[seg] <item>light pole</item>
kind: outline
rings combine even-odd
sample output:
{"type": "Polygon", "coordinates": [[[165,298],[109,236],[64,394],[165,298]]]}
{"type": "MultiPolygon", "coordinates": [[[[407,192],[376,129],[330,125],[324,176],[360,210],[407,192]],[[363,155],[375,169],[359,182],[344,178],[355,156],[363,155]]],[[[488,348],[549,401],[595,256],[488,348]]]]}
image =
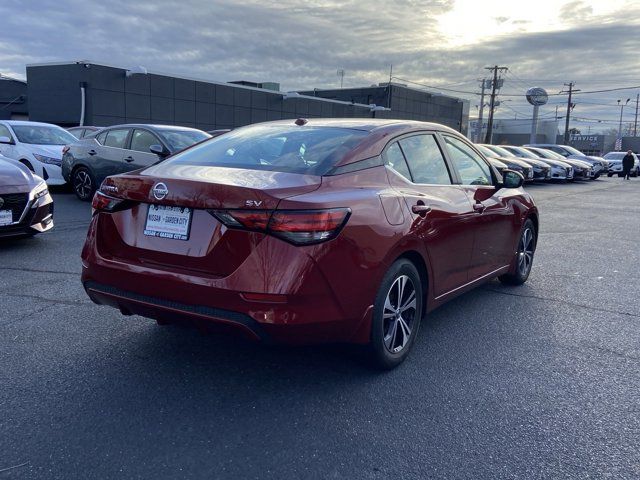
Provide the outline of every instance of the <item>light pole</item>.
{"type": "Polygon", "coordinates": [[[630,98],[628,98],[625,103],[622,103],[622,100],[618,99],[617,102],[620,107],[621,110],[619,124],[618,134],[615,147],[616,150],[619,151],[622,149],[622,124],[623,112],[624,106],[625,106],[630,102],[630,98]]]}

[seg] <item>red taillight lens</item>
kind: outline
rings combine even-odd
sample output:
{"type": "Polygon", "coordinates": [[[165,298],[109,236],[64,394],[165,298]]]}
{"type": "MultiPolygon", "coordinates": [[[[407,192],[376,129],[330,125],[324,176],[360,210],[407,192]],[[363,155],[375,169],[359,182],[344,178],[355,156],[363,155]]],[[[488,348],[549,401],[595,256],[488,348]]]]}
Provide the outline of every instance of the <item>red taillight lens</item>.
{"type": "Polygon", "coordinates": [[[266,230],[271,215],[271,211],[260,211],[238,210],[226,210],[224,211],[216,211],[212,212],[221,222],[230,227],[243,228],[251,230],[264,231],[266,230]]]}
{"type": "Polygon", "coordinates": [[[351,212],[346,208],[337,208],[322,210],[294,210],[268,211],[231,210],[211,211],[212,214],[228,227],[245,229],[267,233],[280,238],[294,244],[305,245],[323,242],[335,238],[346,222],[351,212]]]}
{"type": "Polygon", "coordinates": [[[122,199],[120,199],[109,196],[97,190],[92,200],[92,213],[97,213],[95,212],[102,211],[111,212],[115,210],[117,206],[121,205],[125,201],[122,199]]]}
{"type": "Polygon", "coordinates": [[[272,216],[269,226],[269,233],[273,235],[296,244],[310,244],[322,242],[331,239],[335,237],[346,222],[350,213],[350,209],[335,209],[312,211],[275,211],[272,216]]]}

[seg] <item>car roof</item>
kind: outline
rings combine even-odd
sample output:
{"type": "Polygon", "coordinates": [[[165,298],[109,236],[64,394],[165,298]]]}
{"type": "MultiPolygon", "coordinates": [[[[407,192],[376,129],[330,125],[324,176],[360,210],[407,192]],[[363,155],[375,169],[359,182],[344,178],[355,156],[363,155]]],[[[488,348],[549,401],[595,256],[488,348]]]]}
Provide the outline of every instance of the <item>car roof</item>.
{"type": "Polygon", "coordinates": [[[60,128],[62,128],[57,125],[50,123],[42,122],[38,122],[19,120],[0,120],[0,123],[9,124],[7,125],[24,126],[51,126],[60,128]]]}
{"type": "MultiPolygon", "coordinates": [[[[408,130],[434,130],[447,131],[458,134],[460,133],[442,124],[409,120],[391,119],[365,118],[303,118],[306,122],[303,126],[346,128],[370,131],[379,129],[390,128],[394,129],[401,128],[405,128],[408,130]]],[[[267,122],[263,122],[262,125],[295,125],[296,119],[290,119],[267,122]]]]}
{"type": "Polygon", "coordinates": [[[122,124],[112,125],[104,127],[99,127],[100,129],[127,128],[149,128],[147,129],[162,131],[162,130],[183,131],[201,131],[201,130],[189,127],[169,125],[157,124],[139,124],[134,123],[130,124],[122,124]]]}

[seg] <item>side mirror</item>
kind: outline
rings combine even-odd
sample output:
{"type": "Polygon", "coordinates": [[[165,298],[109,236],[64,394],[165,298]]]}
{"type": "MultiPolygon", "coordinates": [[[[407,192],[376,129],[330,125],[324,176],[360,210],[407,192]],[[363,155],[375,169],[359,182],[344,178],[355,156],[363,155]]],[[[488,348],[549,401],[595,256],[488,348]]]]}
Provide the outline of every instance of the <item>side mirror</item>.
{"type": "Polygon", "coordinates": [[[168,157],[171,153],[163,146],[159,144],[154,144],[149,147],[150,152],[155,154],[159,156],[160,158],[164,158],[168,157]]]}
{"type": "Polygon", "coordinates": [[[0,144],[14,144],[13,140],[9,137],[5,136],[0,136],[0,144]]]}
{"type": "Polygon", "coordinates": [[[522,186],[524,182],[524,178],[522,174],[513,170],[505,169],[502,173],[503,180],[500,186],[502,188],[518,188],[522,186]]]}

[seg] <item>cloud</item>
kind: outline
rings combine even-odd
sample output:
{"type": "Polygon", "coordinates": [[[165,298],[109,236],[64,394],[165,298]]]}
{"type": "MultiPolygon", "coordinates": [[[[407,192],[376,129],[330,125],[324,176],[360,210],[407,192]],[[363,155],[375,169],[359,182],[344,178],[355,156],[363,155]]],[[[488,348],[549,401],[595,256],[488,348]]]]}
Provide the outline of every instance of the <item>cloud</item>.
{"type": "MultiPolygon", "coordinates": [[[[559,11],[567,27],[553,32],[527,33],[528,24],[497,15],[496,34],[470,45],[451,49],[437,19],[454,8],[454,0],[319,0],[315,2],[252,0],[240,2],[233,0],[114,0],[107,2],[84,0],[4,0],[0,5],[3,27],[0,31],[0,64],[5,74],[24,76],[24,64],[31,63],[84,59],[123,66],[143,65],[150,70],[221,81],[236,80],[279,81],[285,90],[330,87],[338,85],[337,69],[345,69],[345,86],[367,85],[387,80],[390,63],[398,76],[431,85],[456,83],[463,91],[477,91],[476,79],[485,74],[484,66],[496,64],[507,65],[513,70],[507,76],[503,92],[518,93],[535,83],[557,91],[564,81],[575,80],[583,90],[610,85],[640,83],[636,47],[640,42],[640,24],[628,20],[640,17],[640,8],[630,1],[623,11],[597,16],[587,2],[570,2],[559,11]],[[514,25],[517,21],[520,30],[500,36],[501,23],[514,25]]],[[[523,100],[513,97],[510,105],[525,110],[523,100]]],[[[475,101],[475,95],[459,94],[475,101]]]]}

